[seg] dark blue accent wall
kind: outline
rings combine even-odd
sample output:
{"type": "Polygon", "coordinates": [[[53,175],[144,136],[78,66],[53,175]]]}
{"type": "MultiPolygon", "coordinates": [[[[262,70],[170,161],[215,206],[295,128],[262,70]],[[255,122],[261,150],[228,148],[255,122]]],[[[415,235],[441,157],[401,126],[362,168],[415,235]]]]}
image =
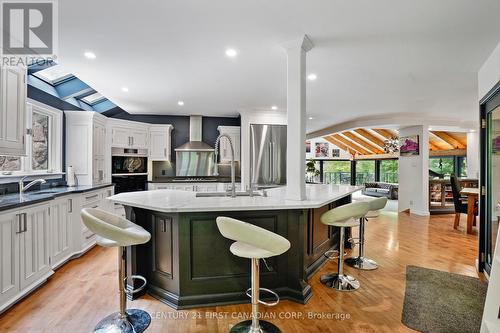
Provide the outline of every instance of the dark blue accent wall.
{"type": "MultiPolygon", "coordinates": [[[[171,124],[174,128],[172,132],[171,148],[172,154],[172,162],[175,162],[175,148],[189,141],[189,116],[163,115],[144,115],[130,114],[122,110],[113,109],[104,113],[103,114],[111,118],[134,121],[152,124],[171,124]]],[[[218,135],[217,126],[240,126],[241,122],[240,117],[213,117],[203,116],[202,121],[202,140],[207,143],[213,146],[218,135]]]]}

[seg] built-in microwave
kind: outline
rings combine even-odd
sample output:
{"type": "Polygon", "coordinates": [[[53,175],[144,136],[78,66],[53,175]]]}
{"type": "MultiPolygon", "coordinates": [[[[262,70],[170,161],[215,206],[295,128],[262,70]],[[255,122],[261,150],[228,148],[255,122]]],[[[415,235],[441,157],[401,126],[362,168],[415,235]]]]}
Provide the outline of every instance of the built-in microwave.
{"type": "Polygon", "coordinates": [[[148,162],[147,159],[147,149],[138,149],[118,148],[112,147],[112,176],[140,175],[147,175],[148,162]]]}

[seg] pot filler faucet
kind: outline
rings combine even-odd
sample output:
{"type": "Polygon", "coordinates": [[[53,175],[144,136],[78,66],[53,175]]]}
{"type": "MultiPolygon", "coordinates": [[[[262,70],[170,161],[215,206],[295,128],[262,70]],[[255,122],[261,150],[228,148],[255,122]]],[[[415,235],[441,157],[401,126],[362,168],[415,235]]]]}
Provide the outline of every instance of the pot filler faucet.
{"type": "Polygon", "coordinates": [[[38,179],[34,180],[26,185],[25,187],[24,182],[24,180],[29,176],[24,176],[19,182],[19,193],[23,193],[28,189],[38,183],[43,184],[47,182],[43,179],[38,179]]]}
{"type": "Polygon", "coordinates": [[[235,168],[234,153],[234,149],[233,144],[231,139],[228,135],[224,134],[220,134],[217,138],[215,142],[214,157],[214,176],[218,176],[219,175],[217,162],[218,152],[220,139],[224,137],[228,139],[230,145],[231,155],[231,197],[234,198],[236,197],[235,182],[235,168]]]}

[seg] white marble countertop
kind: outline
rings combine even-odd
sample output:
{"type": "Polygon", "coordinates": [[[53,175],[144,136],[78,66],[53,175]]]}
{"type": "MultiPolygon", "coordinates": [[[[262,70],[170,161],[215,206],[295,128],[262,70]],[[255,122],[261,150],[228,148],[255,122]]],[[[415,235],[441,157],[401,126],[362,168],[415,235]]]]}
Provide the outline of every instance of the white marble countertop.
{"type": "Polygon", "coordinates": [[[266,190],[267,197],[256,196],[252,197],[197,197],[195,192],[175,190],[159,190],[122,193],[107,198],[115,203],[162,212],[199,212],[222,211],[261,210],[300,209],[314,208],[318,208],[362,189],[364,186],[336,185],[306,185],[306,200],[301,201],[287,200],[285,196],[286,187],[283,187],[266,190]]]}

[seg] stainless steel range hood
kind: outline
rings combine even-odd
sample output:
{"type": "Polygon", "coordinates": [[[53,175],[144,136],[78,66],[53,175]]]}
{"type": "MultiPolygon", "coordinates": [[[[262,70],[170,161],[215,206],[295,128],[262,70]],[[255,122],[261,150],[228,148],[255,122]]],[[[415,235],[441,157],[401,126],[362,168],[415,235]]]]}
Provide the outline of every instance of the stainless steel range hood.
{"type": "Polygon", "coordinates": [[[186,176],[190,177],[207,176],[213,176],[214,154],[214,148],[209,145],[209,144],[202,142],[202,116],[190,116],[190,141],[176,148],[176,176],[186,176]]]}
{"type": "Polygon", "coordinates": [[[213,152],[214,148],[209,145],[209,144],[202,142],[202,116],[190,116],[190,141],[180,146],[175,149],[176,152],[189,151],[202,151],[206,152],[210,151],[213,152]]]}

